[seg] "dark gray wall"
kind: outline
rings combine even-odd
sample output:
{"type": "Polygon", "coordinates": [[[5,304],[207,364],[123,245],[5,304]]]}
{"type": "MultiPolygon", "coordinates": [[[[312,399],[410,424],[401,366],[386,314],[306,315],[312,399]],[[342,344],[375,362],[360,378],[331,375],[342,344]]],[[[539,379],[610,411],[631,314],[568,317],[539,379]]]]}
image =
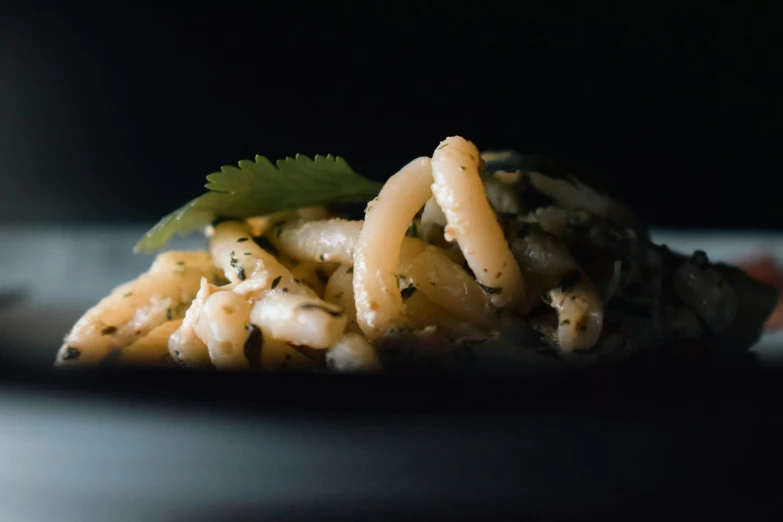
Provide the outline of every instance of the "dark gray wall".
{"type": "Polygon", "coordinates": [[[593,7],[564,15],[553,9],[487,7],[482,11],[427,9],[361,13],[343,8],[316,13],[302,9],[294,17],[262,10],[231,15],[129,12],[29,13],[25,16],[3,16],[0,27],[0,220],[151,221],[200,192],[204,176],[218,167],[258,153],[276,157],[298,153],[339,153],[365,174],[384,178],[415,155],[428,154],[441,138],[458,132],[485,148],[510,147],[555,155],[628,198],[652,224],[692,226],[778,226],[783,223],[783,206],[772,184],[780,169],[774,154],[780,144],[779,54],[771,38],[776,14],[761,2],[736,10],[688,1],[676,9],[634,7],[634,11],[612,14],[593,7]]]}

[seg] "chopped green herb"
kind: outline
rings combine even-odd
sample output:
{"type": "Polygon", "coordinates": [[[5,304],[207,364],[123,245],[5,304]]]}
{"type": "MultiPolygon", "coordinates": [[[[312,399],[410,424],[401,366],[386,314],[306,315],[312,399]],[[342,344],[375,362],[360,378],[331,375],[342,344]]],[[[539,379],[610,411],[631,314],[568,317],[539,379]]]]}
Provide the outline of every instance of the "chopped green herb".
{"type": "Polygon", "coordinates": [[[325,254],[320,254],[319,256],[319,260],[322,262],[324,262],[326,261],[326,257],[325,254]]]}
{"type": "Polygon", "coordinates": [[[342,291],[335,294],[334,293],[334,298],[337,299],[341,298],[344,294],[342,291]]]}
{"type": "Polygon", "coordinates": [[[282,276],[278,276],[273,280],[271,285],[271,289],[275,289],[277,287],[280,282],[282,278],[282,276]]]}
{"type": "Polygon", "coordinates": [[[219,218],[239,219],[281,211],[326,204],[364,201],[377,195],[382,185],[359,175],[341,157],[317,156],[313,159],[301,155],[272,163],[262,156],[256,156],[255,161],[245,160],[239,162],[237,167],[230,166],[222,167],[220,171],[207,176],[207,192],[161,219],[153,228],[148,231],[135,247],[135,252],[150,252],[162,248],[175,234],[186,235],[201,229],[219,218]]]}
{"type": "Polygon", "coordinates": [[[561,326],[570,325],[571,321],[568,319],[566,319],[560,322],[560,324],[561,326]]]}
{"type": "Polygon", "coordinates": [[[417,290],[415,285],[411,284],[411,285],[401,290],[401,295],[404,301],[405,300],[406,300],[412,296],[416,291],[417,290]]]}
{"type": "Polygon", "coordinates": [[[179,261],[175,264],[177,264],[177,266],[184,266],[185,264],[185,262],[183,261],[179,261]]]}
{"type": "Polygon", "coordinates": [[[125,293],[123,297],[129,297],[133,295],[133,293],[134,292],[130,291],[126,293],[125,293]]]}
{"type": "Polygon", "coordinates": [[[346,274],[352,274],[354,272],[354,268],[355,267],[351,266],[346,270],[346,274]]]}
{"type": "Polygon", "coordinates": [[[109,326],[102,329],[101,332],[102,335],[110,335],[116,333],[117,329],[115,326],[109,326]]]}
{"type": "Polygon", "coordinates": [[[77,359],[81,356],[81,352],[78,348],[72,347],[67,347],[62,356],[62,360],[73,360],[77,359]]]}
{"type": "Polygon", "coordinates": [[[484,285],[480,283],[479,284],[479,285],[486,293],[491,294],[498,294],[502,292],[502,287],[492,287],[484,285]]]}
{"type": "Polygon", "coordinates": [[[242,237],[237,240],[237,243],[241,243],[249,240],[250,239],[246,237],[242,237]]]}
{"type": "Polygon", "coordinates": [[[406,232],[406,236],[413,237],[417,237],[417,227],[416,222],[412,222],[407,231],[406,232]]]}
{"type": "Polygon", "coordinates": [[[343,311],[339,309],[331,309],[316,303],[306,303],[297,307],[297,310],[318,310],[337,318],[343,316],[343,311]]]}
{"type": "Polygon", "coordinates": [[[282,291],[283,294],[288,294],[289,290],[287,287],[283,287],[281,291],[282,291]]]}
{"type": "Polygon", "coordinates": [[[237,276],[240,281],[244,281],[246,278],[245,274],[244,267],[238,265],[238,261],[235,257],[235,252],[231,250],[230,257],[230,265],[237,270],[237,276]]]}
{"type": "Polygon", "coordinates": [[[173,311],[171,307],[170,306],[167,310],[167,320],[170,321],[173,319],[173,311]]]}
{"type": "Polygon", "coordinates": [[[246,252],[242,255],[247,256],[253,255],[249,252],[246,252]]]}

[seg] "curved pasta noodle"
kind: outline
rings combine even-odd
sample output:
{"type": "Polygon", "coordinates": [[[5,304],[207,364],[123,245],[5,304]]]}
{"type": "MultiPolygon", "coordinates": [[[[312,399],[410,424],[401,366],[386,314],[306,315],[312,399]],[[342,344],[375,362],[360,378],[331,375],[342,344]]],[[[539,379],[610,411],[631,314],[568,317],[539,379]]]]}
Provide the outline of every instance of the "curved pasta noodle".
{"type": "Polygon", "coordinates": [[[327,284],[324,296],[326,301],[339,306],[343,308],[347,320],[346,329],[350,331],[359,330],[356,315],[353,285],[353,266],[348,264],[342,264],[332,275],[327,284]]]}
{"type": "Polygon", "coordinates": [[[405,311],[406,315],[417,328],[423,329],[431,326],[435,326],[440,330],[444,331],[447,335],[454,339],[466,337],[480,337],[481,333],[472,327],[467,323],[449,313],[428,297],[424,293],[417,290],[405,300],[405,311]]]}
{"type": "Polygon", "coordinates": [[[292,295],[272,295],[256,303],[253,307],[250,317],[251,321],[261,329],[265,338],[271,338],[283,340],[296,345],[300,345],[318,349],[325,349],[337,342],[342,336],[345,330],[347,319],[341,307],[324,302],[317,298],[292,295]]]}
{"type": "Polygon", "coordinates": [[[449,313],[470,324],[485,328],[491,328],[495,326],[495,312],[489,297],[469,274],[453,263],[435,247],[427,246],[404,273],[413,279],[419,289],[433,301],[449,313]]]}
{"type": "Polygon", "coordinates": [[[195,328],[196,334],[207,347],[211,361],[218,369],[248,369],[248,362],[244,354],[244,346],[249,336],[248,328],[251,310],[251,306],[245,298],[229,290],[218,290],[208,297],[202,306],[198,323],[195,328]]]}
{"type": "Polygon", "coordinates": [[[371,340],[377,338],[387,330],[403,322],[402,299],[398,288],[397,271],[403,239],[411,221],[430,196],[430,186],[432,179],[430,158],[419,158],[409,163],[387,181],[380,193],[367,207],[364,224],[359,235],[354,252],[354,275],[353,282],[358,324],[365,335],[371,340]]]}
{"type": "Polygon", "coordinates": [[[181,326],[183,319],[176,319],[178,320],[168,321],[156,327],[145,336],[121,350],[117,362],[118,364],[140,366],[165,364],[172,361],[169,353],[168,344],[170,336],[181,326]]]}
{"type": "MultiPolygon", "coordinates": [[[[404,237],[400,250],[397,272],[412,277],[422,291],[435,301],[471,323],[488,327],[492,325],[493,311],[490,298],[473,278],[451,260],[446,252],[413,237],[404,237]],[[427,256],[421,256],[426,250],[427,256]]],[[[342,262],[346,268],[337,269],[336,275],[348,271],[353,262],[353,252],[363,223],[359,221],[330,220],[290,224],[282,230],[276,244],[281,251],[308,262],[321,257],[342,262]]],[[[341,285],[339,289],[327,290],[326,299],[332,302],[338,302],[329,297],[339,293],[343,296],[353,295],[353,291],[347,292],[341,285]]],[[[345,298],[338,303],[348,310],[345,298]]]]}
{"type": "Polygon", "coordinates": [[[210,284],[202,277],[200,284],[200,289],[187,311],[180,327],[170,335],[168,345],[169,353],[172,359],[179,364],[189,367],[205,367],[212,366],[206,344],[202,341],[196,333],[196,329],[201,317],[201,310],[208,297],[218,288],[210,284]]]}
{"type": "Polygon", "coordinates": [[[515,242],[515,251],[524,269],[533,274],[540,280],[541,289],[546,292],[545,299],[558,314],[557,338],[558,344],[565,352],[589,349],[598,341],[603,325],[603,303],[598,292],[568,251],[566,247],[551,236],[536,234],[529,235],[515,242]]]}
{"type": "Polygon", "coordinates": [[[257,285],[246,285],[245,287],[254,288],[255,294],[250,297],[256,300],[268,295],[279,294],[315,295],[313,291],[302,284],[297,282],[291,272],[272,255],[257,245],[252,239],[250,227],[245,223],[237,221],[229,221],[218,224],[210,240],[210,249],[215,262],[225,273],[227,278],[234,283],[240,284],[245,281],[256,279],[264,282],[257,285]]]}
{"type": "Polygon", "coordinates": [[[135,280],[117,287],[106,297],[82,316],[65,338],[54,365],[60,366],[97,364],[112,351],[132,344],[166,321],[183,316],[186,308],[198,291],[200,279],[204,277],[213,278],[217,272],[206,252],[168,252],[158,256],[148,271],[135,280]]]}
{"type": "Polygon", "coordinates": [[[331,219],[318,221],[300,221],[287,224],[270,237],[273,244],[283,253],[293,258],[301,261],[324,262],[333,262],[352,265],[354,248],[363,225],[363,221],[350,221],[342,219],[331,219]]]}
{"type": "Polygon", "coordinates": [[[326,362],[328,367],[334,371],[346,373],[357,372],[365,373],[380,371],[381,367],[374,347],[364,336],[358,333],[346,333],[338,342],[327,351],[326,356],[326,362]]]}
{"type": "Polygon", "coordinates": [[[492,294],[492,303],[499,308],[524,298],[525,282],[520,269],[512,255],[496,216],[487,199],[478,169],[479,163],[479,153],[476,146],[460,137],[450,137],[443,141],[434,152],[432,162],[432,175],[434,180],[432,191],[448,222],[445,232],[447,240],[456,239],[477,280],[492,294]]]}

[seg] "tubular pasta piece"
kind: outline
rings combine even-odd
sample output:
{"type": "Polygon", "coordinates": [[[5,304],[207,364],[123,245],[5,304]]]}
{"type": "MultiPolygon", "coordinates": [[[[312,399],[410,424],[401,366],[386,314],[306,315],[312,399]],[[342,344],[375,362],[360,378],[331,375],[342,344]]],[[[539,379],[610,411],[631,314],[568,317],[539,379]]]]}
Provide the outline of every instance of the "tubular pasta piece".
{"type": "Polygon", "coordinates": [[[450,337],[454,339],[465,337],[479,337],[481,333],[462,320],[450,314],[418,289],[405,300],[405,309],[406,315],[415,326],[421,329],[431,326],[436,326],[439,330],[443,331],[450,337]]]}
{"type": "Polygon", "coordinates": [[[353,287],[353,269],[352,265],[344,264],[339,266],[330,278],[325,291],[324,298],[327,301],[343,308],[347,321],[346,329],[350,331],[358,331],[359,329],[356,319],[356,314],[353,287]]]}
{"type": "Polygon", "coordinates": [[[327,351],[326,356],[326,361],[329,368],[336,372],[346,373],[357,372],[363,373],[380,371],[381,367],[374,347],[364,336],[359,333],[346,333],[338,342],[327,351]]]}
{"type": "Polygon", "coordinates": [[[454,238],[458,243],[470,267],[478,280],[491,294],[493,304],[497,307],[509,305],[524,298],[525,284],[521,271],[512,255],[496,216],[487,199],[478,169],[479,163],[479,153],[476,146],[460,137],[450,137],[443,141],[435,151],[432,158],[433,194],[447,218],[446,239],[454,238]]]}
{"type": "Polygon", "coordinates": [[[118,360],[118,364],[125,365],[155,365],[172,360],[169,353],[168,344],[170,336],[181,326],[183,319],[176,319],[178,320],[168,321],[158,326],[148,333],[147,335],[121,350],[118,360]]]}
{"type": "Polygon", "coordinates": [[[196,334],[196,329],[201,317],[201,310],[208,297],[217,290],[216,286],[208,283],[206,279],[202,278],[200,288],[195,298],[186,312],[181,326],[170,336],[168,344],[169,353],[172,359],[179,364],[189,367],[210,367],[211,363],[207,346],[196,334]]]}
{"type": "Polygon", "coordinates": [[[244,346],[249,336],[248,326],[251,306],[245,298],[229,290],[220,290],[213,293],[204,303],[201,309],[199,321],[195,328],[196,334],[207,347],[210,359],[217,369],[248,369],[248,362],[244,354],[244,346]]]}
{"type": "Polygon", "coordinates": [[[347,319],[341,307],[327,303],[317,298],[291,295],[272,295],[256,303],[253,307],[250,317],[252,323],[260,327],[265,338],[271,338],[283,340],[296,345],[300,345],[318,349],[325,349],[337,342],[343,334],[345,330],[347,319]]]}
{"type": "Polygon", "coordinates": [[[241,284],[245,281],[261,278],[265,278],[266,282],[262,291],[256,285],[245,285],[244,289],[250,287],[256,288],[255,293],[250,297],[256,301],[267,295],[280,294],[315,295],[313,291],[302,284],[296,282],[290,271],[271,255],[252,241],[250,228],[247,224],[236,221],[228,221],[218,224],[210,240],[210,249],[217,265],[224,270],[226,276],[231,282],[241,284]]]}
{"type": "Polygon", "coordinates": [[[565,246],[552,237],[536,234],[531,234],[516,241],[514,249],[518,259],[525,270],[534,274],[538,277],[544,290],[548,290],[545,299],[558,314],[557,341],[564,352],[590,349],[599,340],[603,323],[603,301],[592,283],[579,267],[565,246]]]}
{"type": "Polygon", "coordinates": [[[135,280],[117,287],[110,294],[89,310],[80,318],[66,337],[55,361],[55,366],[91,365],[98,363],[112,351],[131,344],[168,320],[181,317],[197,292],[201,277],[212,278],[218,274],[211,262],[209,255],[203,252],[168,252],[158,256],[151,266],[149,271],[141,275],[135,280]]]}
{"type": "Polygon", "coordinates": [[[470,275],[452,262],[438,248],[428,245],[412,264],[410,270],[405,273],[413,279],[418,289],[424,293],[433,301],[449,313],[470,324],[486,328],[491,328],[495,326],[494,311],[490,298],[470,275]]]}
{"type": "Polygon", "coordinates": [[[358,324],[365,335],[372,340],[403,321],[402,302],[398,286],[397,275],[401,247],[407,230],[413,218],[430,197],[430,185],[432,181],[430,158],[417,158],[404,167],[384,184],[379,196],[368,204],[364,224],[359,235],[354,252],[354,275],[353,282],[358,324]]]}

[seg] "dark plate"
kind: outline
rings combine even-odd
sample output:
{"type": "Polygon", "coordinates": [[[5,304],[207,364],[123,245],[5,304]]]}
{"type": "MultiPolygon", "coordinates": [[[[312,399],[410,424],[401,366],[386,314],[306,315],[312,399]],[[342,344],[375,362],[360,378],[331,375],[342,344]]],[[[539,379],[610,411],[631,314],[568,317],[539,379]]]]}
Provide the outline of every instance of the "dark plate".
{"type": "Polygon", "coordinates": [[[172,371],[40,371],[4,365],[0,375],[0,460],[0,517],[4,520],[112,521],[237,520],[360,520],[507,519],[511,516],[557,520],[588,520],[621,512],[643,520],[748,520],[772,515],[780,502],[776,490],[780,458],[782,374],[768,370],[691,369],[674,372],[582,373],[559,377],[524,375],[514,378],[453,378],[416,375],[338,377],[323,375],[241,375],[172,371]]]}

